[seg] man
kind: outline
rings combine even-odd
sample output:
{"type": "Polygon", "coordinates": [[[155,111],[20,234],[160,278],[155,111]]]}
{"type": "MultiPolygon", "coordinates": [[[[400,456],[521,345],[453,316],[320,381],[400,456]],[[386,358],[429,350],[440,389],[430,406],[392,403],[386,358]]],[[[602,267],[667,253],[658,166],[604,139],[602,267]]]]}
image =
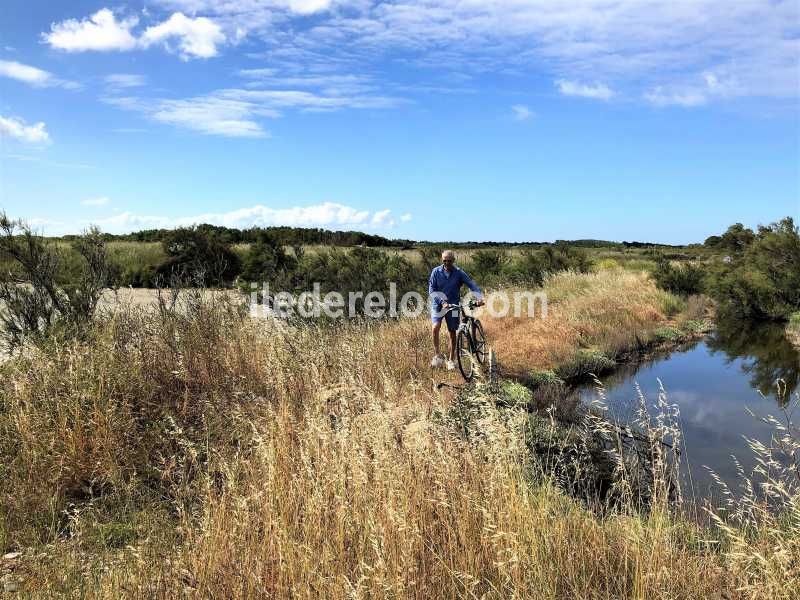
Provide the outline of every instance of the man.
{"type": "Polygon", "coordinates": [[[431,367],[440,368],[444,361],[440,353],[440,332],[442,320],[446,320],[450,340],[449,357],[446,364],[448,370],[455,370],[456,346],[456,333],[459,323],[457,311],[446,311],[447,307],[460,303],[460,289],[462,284],[466,285],[477,297],[477,306],[483,305],[482,294],[479,288],[471,278],[462,270],[455,265],[455,256],[452,250],[446,250],[441,255],[442,265],[435,267],[430,274],[429,283],[429,295],[432,300],[431,307],[432,329],[435,354],[431,362],[431,367]]]}

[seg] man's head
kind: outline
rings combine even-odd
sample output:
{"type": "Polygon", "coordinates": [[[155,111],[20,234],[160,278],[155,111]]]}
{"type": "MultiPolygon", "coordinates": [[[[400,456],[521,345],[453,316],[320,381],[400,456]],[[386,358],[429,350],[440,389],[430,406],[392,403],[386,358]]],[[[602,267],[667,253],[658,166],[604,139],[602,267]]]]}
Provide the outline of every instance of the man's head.
{"type": "Polygon", "coordinates": [[[441,259],[442,263],[446,270],[450,272],[453,268],[455,263],[455,253],[451,250],[446,250],[442,252],[441,259]]]}

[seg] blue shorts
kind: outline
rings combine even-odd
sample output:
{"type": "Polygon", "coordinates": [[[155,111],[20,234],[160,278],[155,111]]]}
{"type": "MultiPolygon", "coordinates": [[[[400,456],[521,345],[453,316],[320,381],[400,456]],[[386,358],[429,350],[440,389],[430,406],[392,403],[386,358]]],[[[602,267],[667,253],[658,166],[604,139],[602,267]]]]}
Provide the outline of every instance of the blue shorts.
{"type": "Polygon", "coordinates": [[[457,331],[459,324],[459,316],[457,311],[449,311],[443,316],[439,316],[434,313],[431,313],[431,319],[434,324],[441,322],[443,318],[446,320],[448,331],[457,331]]]}

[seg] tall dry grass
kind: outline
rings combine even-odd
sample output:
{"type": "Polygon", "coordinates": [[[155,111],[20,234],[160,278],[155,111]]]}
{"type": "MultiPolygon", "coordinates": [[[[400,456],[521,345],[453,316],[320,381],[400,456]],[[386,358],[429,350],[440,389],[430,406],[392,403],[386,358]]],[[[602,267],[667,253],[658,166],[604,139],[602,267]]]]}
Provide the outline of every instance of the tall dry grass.
{"type": "MultiPolygon", "coordinates": [[[[285,597],[684,598],[739,596],[739,573],[726,566],[726,556],[703,542],[701,533],[674,516],[664,502],[645,514],[623,508],[599,514],[568,497],[532,464],[522,441],[526,418],[522,412],[497,408],[492,397],[478,389],[471,396],[479,408],[467,430],[452,424],[460,400],[433,387],[440,374],[428,370],[428,328],[425,319],[294,328],[251,319],[224,297],[195,296],[178,310],[128,308],[105,318],[88,341],[55,346],[17,358],[4,365],[0,393],[0,551],[21,550],[22,556],[0,562],[0,575],[34,596],[173,598],[179,596],[223,598],[285,597]]],[[[783,570],[769,574],[776,590],[790,581],[783,570]]],[[[581,306],[589,308],[592,291],[587,286],[581,306]]]]}
{"type": "Polygon", "coordinates": [[[605,270],[589,274],[561,272],[547,278],[543,287],[548,299],[548,314],[546,319],[538,318],[539,304],[535,305],[537,318],[516,317],[491,318],[488,314],[480,317],[507,373],[523,377],[532,370],[544,370],[570,363],[581,350],[590,350],[601,354],[611,360],[650,341],[659,327],[671,322],[676,315],[685,308],[683,301],[669,292],[657,289],[645,273],[620,270],[605,270]]]}

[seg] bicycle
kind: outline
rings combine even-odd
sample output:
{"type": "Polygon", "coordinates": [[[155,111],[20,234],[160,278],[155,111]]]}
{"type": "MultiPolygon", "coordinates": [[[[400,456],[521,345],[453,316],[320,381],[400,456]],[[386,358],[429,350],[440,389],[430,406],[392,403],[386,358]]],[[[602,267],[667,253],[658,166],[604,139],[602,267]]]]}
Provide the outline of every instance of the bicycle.
{"type": "MultiPolygon", "coordinates": [[[[460,304],[449,305],[445,310],[447,314],[452,311],[459,313],[459,325],[457,331],[456,346],[458,367],[465,381],[470,382],[475,374],[475,363],[481,366],[485,366],[488,355],[488,348],[485,333],[480,320],[466,313],[464,305],[460,304]]],[[[479,305],[472,299],[466,307],[472,310],[479,305]]]]}

